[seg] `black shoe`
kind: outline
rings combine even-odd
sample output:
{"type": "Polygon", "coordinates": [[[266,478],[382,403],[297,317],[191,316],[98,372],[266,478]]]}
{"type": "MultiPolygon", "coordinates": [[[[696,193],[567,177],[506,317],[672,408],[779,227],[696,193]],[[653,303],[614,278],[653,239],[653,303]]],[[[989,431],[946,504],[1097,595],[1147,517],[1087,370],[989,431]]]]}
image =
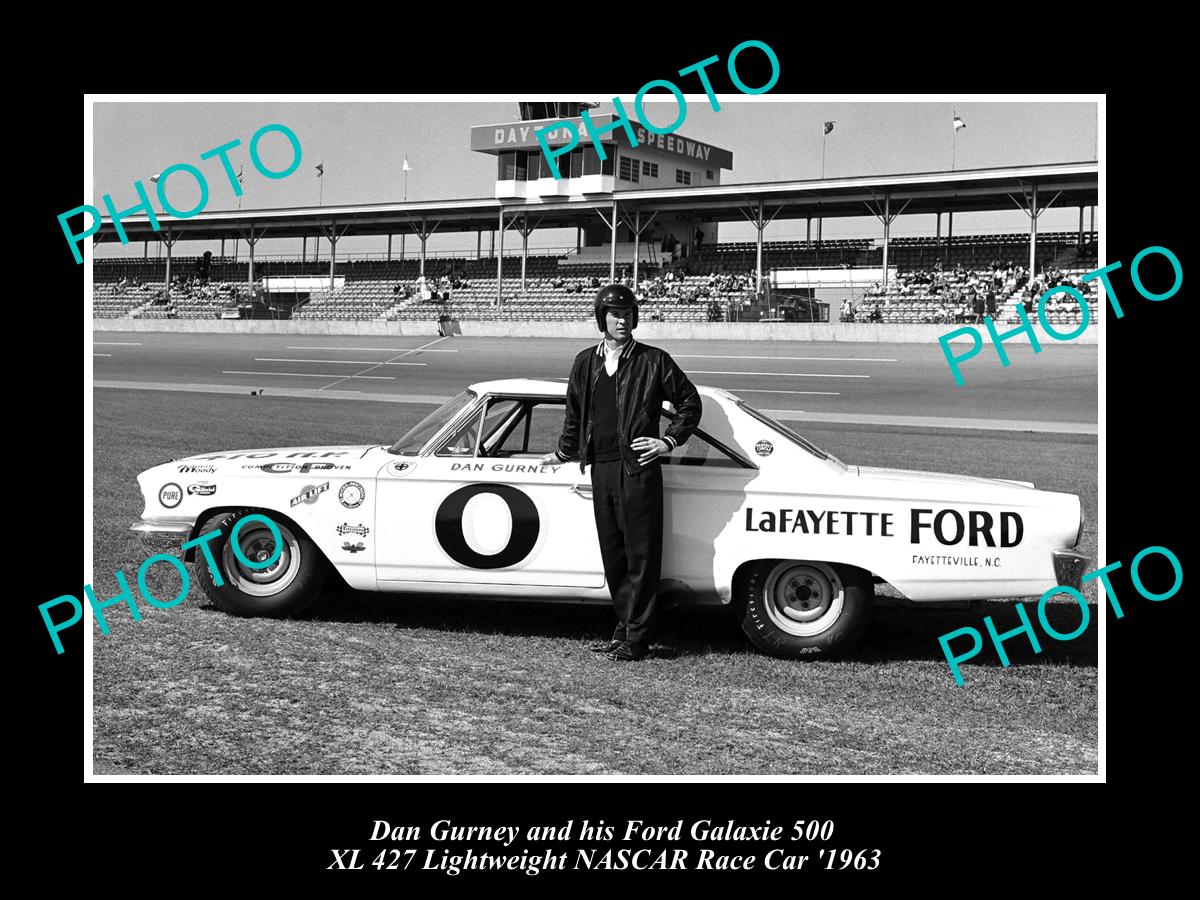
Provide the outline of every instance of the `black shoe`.
{"type": "Polygon", "coordinates": [[[589,647],[592,652],[602,653],[606,653],[606,654],[614,652],[624,642],[614,639],[607,642],[589,647]]]}
{"type": "Polygon", "coordinates": [[[623,641],[615,649],[607,654],[607,659],[618,661],[637,661],[645,658],[648,654],[648,647],[644,644],[627,641],[623,641]]]}

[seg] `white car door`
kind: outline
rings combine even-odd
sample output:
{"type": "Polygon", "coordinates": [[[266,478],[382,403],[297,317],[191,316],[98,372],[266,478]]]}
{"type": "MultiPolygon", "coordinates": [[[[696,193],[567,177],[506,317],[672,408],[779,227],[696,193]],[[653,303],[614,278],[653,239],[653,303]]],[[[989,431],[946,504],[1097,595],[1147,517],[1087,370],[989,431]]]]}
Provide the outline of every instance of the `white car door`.
{"type": "Polygon", "coordinates": [[[602,589],[604,578],[592,510],[590,474],[581,474],[577,464],[539,466],[539,457],[553,450],[562,426],[563,401],[552,398],[487,397],[479,412],[451,433],[431,455],[394,461],[380,473],[377,510],[378,578],[382,588],[400,583],[505,586],[508,593],[536,596],[574,589],[602,589]]]}
{"type": "Polygon", "coordinates": [[[663,461],[664,506],[662,578],[681,582],[699,593],[714,590],[718,578],[716,570],[726,563],[721,559],[732,543],[740,543],[740,520],[749,485],[760,474],[740,452],[716,440],[701,429],[663,461]]]}

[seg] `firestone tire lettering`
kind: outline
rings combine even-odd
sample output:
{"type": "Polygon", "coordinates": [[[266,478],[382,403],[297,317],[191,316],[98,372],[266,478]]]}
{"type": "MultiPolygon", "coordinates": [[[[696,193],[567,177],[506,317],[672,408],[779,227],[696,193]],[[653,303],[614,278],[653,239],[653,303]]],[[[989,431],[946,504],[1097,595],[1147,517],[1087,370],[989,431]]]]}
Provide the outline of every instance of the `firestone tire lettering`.
{"type": "Polygon", "coordinates": [[[535,504],[526,494],[511,486],[499,484],[477,484],[460,488],[449,495],[438,508],[435,520],[435,534],[444,552],[461,565],[477,569],[497,569],[512,566],[524,560],[536,545],[540,532],[540,519],[535,504]],[[494,494],[502,499],[508,507],[512,520],[511,536],[507,545],[495,555],[480,554],[468,545],[463,532],[463,513],[468,502],[474,497],[484,493],[494,494]]]}
{"type": "Polygon", "coordinates": [[[789,562],[780,560],[762,560],[750,565],[740,576],[734,592],[734,606],[742,631],[758,649],[771,656],[796,659],[805,658],[831,659],[841,656],[857,641],[869,623],[873,602],[873,590],[868,574],[852,566],[794,562],[797,569],[805,566],[830,572],[841,587],[842,601],[822,632],[808,636],[789,633],[778,626],[767,606],[773,601],[766,585],[772,573],[789,562]]]}

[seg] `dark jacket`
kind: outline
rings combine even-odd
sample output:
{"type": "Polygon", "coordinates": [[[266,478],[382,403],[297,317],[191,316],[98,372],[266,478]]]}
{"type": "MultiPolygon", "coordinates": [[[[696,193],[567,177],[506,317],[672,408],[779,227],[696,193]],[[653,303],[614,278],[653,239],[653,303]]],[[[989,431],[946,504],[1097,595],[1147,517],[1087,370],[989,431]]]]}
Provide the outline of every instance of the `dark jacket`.
{"type": "MultiPolygon", "coordinates": [[[[615,374],[619,432],[622,458],[627,473],[632,475],[646,468],[638,463],[639,454],[629,446],[636,437],[660,438],[659,428],[663,400],[670,401],[675,406],[676,416],[661,439],[674,446],[682,445],[693,433],[700,423],[702,402],[693,384],[664,350],[635,341],[621,357],[615,374]]],[[[581,471],[593,460],[591,407],[594,388],[605,359],[594,345],[577,355],[569,378],[564,425],[556,453],[564,461],[579,459],[581,471]]]]}

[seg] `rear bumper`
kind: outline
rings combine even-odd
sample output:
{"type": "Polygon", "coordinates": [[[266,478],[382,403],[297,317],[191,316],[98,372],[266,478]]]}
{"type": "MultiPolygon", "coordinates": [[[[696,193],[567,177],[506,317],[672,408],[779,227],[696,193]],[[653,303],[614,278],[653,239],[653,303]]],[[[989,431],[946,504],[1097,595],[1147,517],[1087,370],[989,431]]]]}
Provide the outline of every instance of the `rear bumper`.
{"type": "Polygon", "coordinates": [[[1053,564],[1057,585],[1082,590],[1082,576],[1089,568],[1092,560],[1087,556],[1074,550],[1058,550],[1052,552],[1053,564]]]}
{"type": "Polygon", "coordinates": [[[194,520],[177,519],[151,521],[141,520],[131,525],[130,530],[138,534],[144,548],[152,552],[164,552],[179,549],[188,537],[195,525],[194,520]]]}

